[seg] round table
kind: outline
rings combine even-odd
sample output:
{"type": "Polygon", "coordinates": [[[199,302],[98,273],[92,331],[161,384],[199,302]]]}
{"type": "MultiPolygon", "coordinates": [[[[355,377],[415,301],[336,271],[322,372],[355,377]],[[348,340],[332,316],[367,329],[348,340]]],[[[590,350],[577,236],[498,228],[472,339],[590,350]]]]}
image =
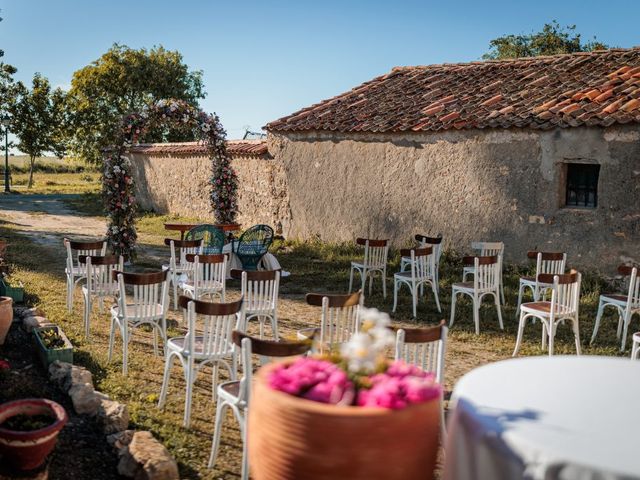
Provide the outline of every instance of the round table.
{"type": "Polygon", "coordinates": [[[492,479],[603,480],[640,479],[640,417],[637,406],[640,399],[640,362],[622,358],[589,356],[516,358],[487,365],[467,373],[457,384],[452,396],[453,413],[448,425],[444,474],[444,480],[492,479]]]}
{"type": "Polygon", "coordinates": [[[198,224],[178,223],[165,223],[163,227],[167,230],[175,231],[179,231],[181,236],[180,235],[180,240],[184,240],[184,234],[193,228],[198,224]]]}

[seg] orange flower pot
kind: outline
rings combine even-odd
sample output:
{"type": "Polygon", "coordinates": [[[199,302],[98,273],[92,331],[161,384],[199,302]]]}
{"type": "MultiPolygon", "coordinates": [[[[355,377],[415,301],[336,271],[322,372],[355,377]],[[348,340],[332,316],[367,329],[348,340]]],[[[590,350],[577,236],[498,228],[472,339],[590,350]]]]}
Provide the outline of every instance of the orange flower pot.
{"type": "Polygon", "coordinates": [[[265,380],[276,364],[271,364],[261,368],[256,377],[250,402],[248,425],[248,452],[252,478],[256,480],[334,480],[338,479],[361,480],[428,480],[433,478],[439,444],[439,400],[434,400],[397,410],[366,407],[342,407],[302,399],[270,388],[265,380]]]}

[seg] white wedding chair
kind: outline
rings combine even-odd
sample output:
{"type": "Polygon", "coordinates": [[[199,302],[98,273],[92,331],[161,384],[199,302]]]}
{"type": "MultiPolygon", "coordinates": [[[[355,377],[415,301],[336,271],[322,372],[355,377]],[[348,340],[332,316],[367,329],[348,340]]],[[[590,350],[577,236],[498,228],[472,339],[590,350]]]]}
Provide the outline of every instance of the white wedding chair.
{"type": "Polygon", "coordinates": [[[245,322],[248,328],[250,320],[254,318],[258,320],[259,324],[259,332],[260,338],[264,338],[264,326],[268,319],[271,323],[272,333],[275,340],[279,339],[277,310],[280,278],[280,271],[275,270],[245,271],[235,269],[230,272],[232,278],[241,280],[241,294],[244,300],[245,322]]]}
{"type": "Polygon", "coordinates": [[[313,339],[318,345],[319,352],[331,352],[350,339],[352,335],[359,331],[360,323],[360,311],[363,306],[364,296],[361,291],[348,294],[324,294],[310,293],[306,295],[306,301],[308,305],[321,307],[321,319],[319,328],[306,328],[298,331],[297,338],[301,340],[313,339]]]}
{"type": "Polygon", "coordinates": [[[564,274],[566,266],[566,260],[567,254],[560,252],[545,252],[531,251],[526,254],[531,259],[536,258],[536,273],[534,277],[521,277],[519,283],[518,299],[516,311],[516,318],[519,318],[521,304],[524,291],[528,288],[532,292],[533,301],[536,302],[540,300],[542,294],[551,288],[553,284],[541,284],[538,280],[538,275],[543,274],[564,274]]]}
{"type": "Polygon", "coordinates": [[[178,240],[167,238],[163,242],[170,247],[170,259],[169,264],[162,265],[162,269],[169,271],[169,279],[173,293],[174,309],[177,309],[178,297],[178,286],[182,279],[183,274],[188,277],[194,267],[193,262],[188,262],[186,258],[187,254],[200,254],[202,247],[202,239],[194,240],[178,240]]]}
{"type": "Polygon", "coordinates": [[[93,297],[97,298],[99,310],[102,314],[104,307],[104,298],[111,298],[116,299],[119,292],[119,288],[117,279],[114,275],[115,271],[124,271],[124,261],[123,256],[94,256],[80,255],[78,258],[79,264],[84,268],[86,273],[85,282],[81,289],[83,294],[84,304],[83,318],[85,330],[85,338],[88,339],[90,334],[90,319],[93,303],[93,297]]]}
{"type": "Polygon", "coordinates": [[[606,293],[599,296],[599,305],[593,333],[591,340],[591,344],[594,342],[598,331],[605,307],[614,307],[618,313],[617,339],[621,342],[621,351],[625,350],[629,325],[635,313],[640,315],[640,278],[638,278],[638,267],[634,267],[625,265],[618,266],[618,273],[625,278],[625,282],[628,286],[626,293],[606,293]]]}
{"type": "Polygon", "coordinates": [[[212,397],[216,401],[219,370],[220,364],[227,370],[232,381],[236,379],[236,351],[231,336],[234,329],[243,330],[244,326],[242,299],[228,303],[213,303],[195,300],[186,296],[180,296],[178,305],[182,308],[187,330],[186,335],[170,338],[167,343],[164,374],[158,407],[163,408],[166,402],[169,382],[174,361],[179,360],[183,370],[186,385],[185,406],[183,426],[188,428],[190,424],[193,389],[197,375],[204,366],[208,365],[212,366],[212,397]]]}
{"type": "Polygon", "coordinates": [[[430,286],[433,293],[438,311],[441,312],[436,281],[435,266],[435,256],[433,252],[433,247],[425,247],[425,248],[401,250],[400,255],[410,259],[409,267],[410,271],[402,271],[394,274],[394,300],[392,312],[396,311],[399,290],[403,284],[409,288],[412,298],[413,317],[417,318],[417,306],[419,294],[423,289],[424,284],[430,286]]]}
{"type": "Polygon", "coordinates": [[[538,275],[538,282],[552,284],[550,301],[542,301],[522,303],[516,343],[513,356],[517,355],[522,343],[524,328],[529,318],[538,318],[542,324],[542,350],[546,348],[547,338],[549,355],[553,355],[554,349],[554,339],[558,324],[567,320],[571,322],[574,335],[577,355],[581,354],[579,330],[579,303],[581,279],[581,273],[572,270],[570,273],[557,275],[545,274],[538,275]]]}
{"type": "Polygon", "coordinates": [[[358,272],[361,278],[361,290],[365,291],[367,280],[369,280],[369,295],[371,295],[374,275],[379,273],[382,281],[383,297],[386,298],[386,274],[388,255],[388,240],[383,240],[356,238],[356,244],[364,246],[364,257],[362,262],[351,262],[349,288],[349,292],[353,290],[354,273],[358,272]]]}
{"type": "MultiPolygon", "coordinates": [[[[402,328],[396,330],[395,360],[401,360],[407,363],[412,364],[426,372],[433,373],[437,382],[444,387],[445,356],[448,331],[445,320],[442,320],[438,326],[423,328],[402,328]]],[[[441,442],[444,446],[446,428],[444,414],[444,398],[441,398],[441,442]]]]}
{"type": "Polygon", "coordinates": [[[186,262],[194,263],[190,273],[191,278],[178,282],[178,287],[185,295],[197,300],[208,297],[212,300],[214,296],[218,296],[221,302],[225,302],[226,286],[227,264],[227,255],[221,254],[186,254],[186,262]]]}
{"type": "MultiPolygon", "coordinates": [[[[479,256],[498,256],[499,285],[502,304],[505,304],[505,300],[503,282],[503,265],[504,249],[505,247],[503,242],[472,242],[471,247],[477,254],[479,256]]],[[[474,274],[474,267],[470,265],[463,268],[463,282],[467,282],[467,277],[474,274]]]]}
{"type": "MultiPolygon", "coordinates": [[[[443,238],[441,234],[439,234],[435,237],[431,237],[419,234],[414,237],[420,248],[432,247],[433,249],[435,268],[434,274],[436,289],[439,294],[439,266],[442,253],[442,246],[443,238]]],[[[405,271],[410,264],[411,260],[409,256],[401,256],[400,270],[405,271]]]]}
{"type": "Polygon", "coordinates": [[[636,360],[640,359],[640,332],[637,332],[632,335],[632,349],[631,358],[632,360],[636,360]]]}
{"type": "Polygon", "coordinates": [[[158,356],[158,333],[166,346],[166,317],[168,306],[168,301],[167,270],[149,273],[133,273],[113,272],[117,276],[119,291],[117,304],[111,308],[111,324],[108,355],[108,362],[111,362],[116,330],[120,332],[123,344],[123,376],[128,374],[128,346],[134,328],[144,325],[150,325],[153,330],[153,341],[154,353],[158,356]],[[127,298],[126,291],[127,286],[131,288],[132,292],[130,299],[127,298]]]}
{"type": "Polygon", "coordinates": [[[67,252],[65,273],[66,277],[66,303],[68,312],[71,313],[73,308],[73,297],[76,284],[86,276],[86,269],[84,265],[80,264],[79,259],[80,256],[106,256],[107,241],[76,241],[64,238],[64,244],[67,252]]]}
{"type": "Polygon", "coordinates": [[[309,351],[310,347],[309,342],[278,342],[258,339],[237,331],[233,331],[233,338],[234,344],[241,348],[241,359],[243,375],[239,381],[231,381],[220,384],[217,389],[218,395],[212,444],[208,468],[213,468],[216,462],[219,448],[223,423],[226,417],[226,411],[229,407],[239,424],[243,449],[241,479],[245,480],[249,479],[249,466],[247,458],[247,411],[250,405],[250,395],[253,375],[252,366],[252,354],[260,356],[260,360],[275,358],[282,358],[303,355],[309,351]]]}
{"type": "Polygon", "coordinates": [[[494,297],[497,310],[500,329],[504,329],[502,318],[500,300],[500,261],[497,255],[489,256],[463,257],[463,263],[465,269],[469,267],[473,269],[474,276],[473,281],[465,281],[453,284],[452,291],[451,315],[449,327],[454,324],[457,295],[464,294],[471,297],[473,304],[473,316],[475,327],[475,333],[479,334],[480,330],[479,325],[479,311],[482,300],[485,295],[491,295],[494,297]]]}

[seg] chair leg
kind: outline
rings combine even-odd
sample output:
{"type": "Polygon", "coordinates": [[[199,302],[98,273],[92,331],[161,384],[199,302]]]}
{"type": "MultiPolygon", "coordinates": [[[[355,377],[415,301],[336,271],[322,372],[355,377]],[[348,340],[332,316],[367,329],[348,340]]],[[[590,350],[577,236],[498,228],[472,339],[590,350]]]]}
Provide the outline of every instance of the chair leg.
{"type": "Polygon", "coordinates": [[[217,388],[219,377],[219,365],[217,361],[213,363],[212,368],[212,399],[215,401],[217,397],[217,388]]]}
{"type": "Polygon", "coordinates": [[[595,340],[600,324],[604,309],[604,303],[601,299],[599,303],[599,304],[596,318],[593,333],[589,344],[593,344],[595,340]]]}
{"type": "Polygon", "coordinates": [[[516,310],[516,319],[520,318],[519,317],[520,309],[522,302],[523,293],[524,289],[524,286],[522,282],[520,282],[518,293],[517,307],[516,310]]]}
{"type": "Polygon", "coordinates": [[[272,330],[274,337],[274,338],[277,342],[279,340],[278,325],[277,315],[276,311],[274,311],[271,316],[272,330]]]}
{"type": "Polygon", "coordinates": [[[456,293],[454,289],[452,292],[451,307],[451,311],[449,328],[450,326],[451,328],[454,322],[455,314],[456,301],[457,291],[456,293]]]}
{"type": "Polygon", "coordinates": [[[178,310],[178,297],[177,278],[177,274],[173,274],[171,281],[173,289],[174,306],[174,310],[178,310]]]}
{"type": "Polygon", "coordinates": [[[242,461],[241,476],[241,480],[249,480],[249,473],[248,452],[247,443],[248,439],[247,416],[247,411],[245,410],[242,416],[238,414],[237,417],[241,428],[242,448],[242,461]]]}
{"type": "Polygon", "coordinates": [[[224,415],[228,406],[226,402],[222,401],[217,403],[216,409],[214,429],[211,451],[208,466],[209,469],[214,467],[217,456],[220,442],[221,432],[222,423],[225,417],[224,415]]]}
{"type": "Polygon", "coordinates": [[[548,352],[549,356],[553,356],[554,352],[554,346],[555,334],[557,326],[550,321],[549,323],[548,334],[548,338],[549,350],[548,352]]]}
{"type": "Polygon", "coordinates": [[[129,340],[127,320],[125,318],[124,322],[125,322],[122,330],[123,346],[123,375],[127,377],[128,371],[128,340],[129,340]]]}
{"type": "Polygon", "coordinates": [[[546,324],[544,321],[541,321],[542,326],[541,343],[541,349],[542,351],[546,350],[547,346],[547,342],[548,334],[546,324]]]}
{"type": "Polygon", "coordinates": [[[581,355],[581,346],[579,328],[579,321],[577,316],[573,319],[572,323],[575,340],[576,348],[577,355],[581,355]]]}
{"type": "Polygon", "coordinates": [[[116,321],[112,316],[111,322],[110,335],[109,341],[108,356],[108,363],[110,363],[112,359],[112,356],[115,339],[116,321]]]}
{"type": "Polygon", "coordinates": [[[382,284],[383,294],[383,298],[386,299],[386,268],[385,268],[382,273],[382,284]]]}
{"type": "Polygon", "coordinates": [[[396,312],[398,296],[399,283],[394,277],[394,291],[393,296],[394,294],[394,299],[392,311],[394,313],[396,312]]]}
{"type": "Polygon", "coordinates": [[[85,302],[83,315],[84,317],[85,339],[88,339],[90,334],[90,316],[92,308],[91,296],[88,291],[87,294],[84,298],[85,302]]]}
{"type": "Polygon", "coordinates": [[[414,284],[410,286],[411,296],[412,294],[412,300],[413,318],[417,320],[417,309],[418,293],[418,289],[417,285],[414,284]]]}
{"type": "Polygon", "coordinates": [[[515,357],[518,353],[520,349],[522,343],[524,328],[526,321],[524,312],[521,312],[519,321],[518,328],[516,343],[512,356],[515,357]]]}
{"type": "Polygon", "coordinates": [[[626,341],[628,332],[628,328],[631,320],[631,315],[629,310],[627,309],[624,314],[623,319],[623,328],[622,337],[621,348],[621,352],[625,352],[624,351],[626,347],[626,341]]]}
{"type": "Polygon", "coordinates": [[[164,408],[168,391],[168,387],[170,379],[170,375],[173,364],[174,359],[174,355],[169,354],[166,358],[163,377],[163,381],[161,389],[160,396],[158,404],[158,408],[164,408]]]}
{"type": "Polygon", "coordinates": [[[193,391],[195,379],[195,368],[194,363],[191,357],[186,363],[186,370],[187,368],[186,377],[187,383],[186,388],[185,405],[185,409],[183,421],[183,426],[188,429],[190,425],[191,410],[193,391]]]}
{"type": "Polygon", "coordinates": [[[474,295],[473,298],[473,316],[475,328],[475,332],[477,336],[480,332],[479,317],[479,312],[480,308],[481,298],[479,298],[474,295]]]}
{"type": "Polygon", "coordinates": [[[373,279],[374,277],[370,271],[365,271],[366,273],[363,277],[362,290],[365,291],[366,285],[367,279],[369,283],[369,296],[373,295],[372,294],[373,279]]]}
{"type": "Polygon", "coordinates": [[[503,281],[502,274],[501,272],[500,281],[500,293],[502,304],[506,304],[505,296],[504,291],[504,286],[503,281]]]}
{"type": "Polygon", "coordinates": [[[67,309],[70,314],[72,312],[73,300],[74,281],[72,276],[68,275],[67,276],[67,299],[66,297],[67,309]]]}
{"type": "Polygon", "coordinates": [[[493,296],[495,297],[495,302],[497,310],[498,315],[499,325],[501,330],[504,330],[503,320],[502,318],[501,309],[501,305],[500,303],[498,294],[497,293],[493,296]]]}
{"type": "Polygon", "coordinates": [[[442,312],[441,307],[439,300],[438,289],[437,291],[436,285],[434,280],[431,285],[435,300],[436,305],[439,313],[441,313],[442,312]]]}

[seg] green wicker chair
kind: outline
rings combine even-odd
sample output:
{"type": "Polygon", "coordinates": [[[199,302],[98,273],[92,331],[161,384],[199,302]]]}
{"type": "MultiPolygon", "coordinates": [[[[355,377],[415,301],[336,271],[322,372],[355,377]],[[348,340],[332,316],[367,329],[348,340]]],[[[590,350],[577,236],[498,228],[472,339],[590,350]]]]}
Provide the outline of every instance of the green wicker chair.
{"type": "Polygon", "coordinates": [[[202,253],[207,255],[214,254],[221,254],[225,243],[225,236],[222,230],[211,224],[201,224],[193,228],[186,233],[185,240],[202,240],[202,253]]]}
{"type": "Polygon", "coordinates": [[[273,240],[274,232],[270,226],[266,225],[255,225],[246,230],[240,237],[239,240],[233,243],[233,251],[239,258],[242,264],[243,270],[251,271],[255,271],[261,259],[267,252],[273,240]]]}

